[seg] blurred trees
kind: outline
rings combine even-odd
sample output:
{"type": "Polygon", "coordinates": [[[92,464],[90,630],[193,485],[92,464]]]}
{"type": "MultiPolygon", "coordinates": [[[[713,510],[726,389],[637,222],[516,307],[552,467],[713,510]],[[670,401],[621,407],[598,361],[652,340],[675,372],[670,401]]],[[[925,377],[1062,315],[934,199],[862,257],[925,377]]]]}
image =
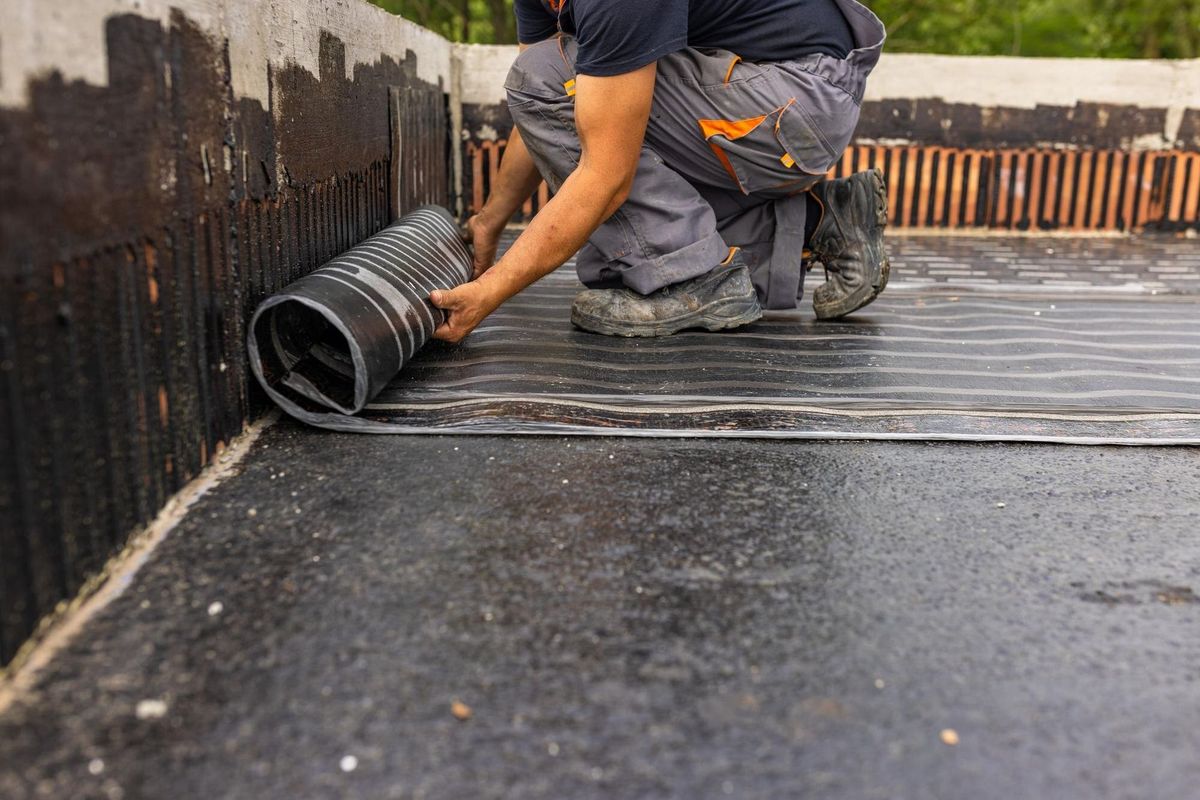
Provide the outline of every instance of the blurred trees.
{"type": "MultiPolygon", "coordinates": [[[[890,52],[928,52],[953,54],[1140,58],[1200,58],[1200,0],[866,0],[888,26],[890,52]]],[[[381,6],[455,40],[482,43],[512,43],[516,38],[510,0],[371,0],[381,6]]]]}
{"type": "Polygon", "coordinates": [[[512,0],[370,0],[375,4],[393,13],[398,14],[455,41],[478,43],[510,44],[516,42],[516,28],[512,8],[512,0]]]}
{"type": "Polygon", "coordinates": [[[890,51],[947,53],[951,54],[1138,58],[1200,58],[1200,0],[874,0],[868,4],[888,25],[890,51]]]}

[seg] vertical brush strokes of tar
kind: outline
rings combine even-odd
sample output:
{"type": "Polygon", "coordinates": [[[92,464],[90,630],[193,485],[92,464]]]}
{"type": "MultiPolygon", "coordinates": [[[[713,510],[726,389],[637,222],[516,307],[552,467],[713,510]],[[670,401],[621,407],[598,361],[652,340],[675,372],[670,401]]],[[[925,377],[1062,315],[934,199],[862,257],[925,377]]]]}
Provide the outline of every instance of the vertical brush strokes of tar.
{"type": "Polygon", "coordinates": [[[178,11],[167,26],[130,14],[107,20],[108,86],[92,86],[51,75],[32,84],[27,107],[0,110],[0,377],[0,627],[0,664],[8,660],[41,617],[79,589],[138,525],[151,518],[171,494],[198,473],[267,401],[250,382],[244,344],[248,314],[260,300],[384,227],[409,204],[447,201],[445,142],[425,143],[402,177],[430,188],[394,195],[389,90],[399,87],[444,108],[443,89],[417,80],[415,55],[356,66],[347,78],[344,44],[328,33],[322,34],[318,75],[294,65],[270,69],[272,108],[231,94],[228,43],[212,39],[178,11]]]}

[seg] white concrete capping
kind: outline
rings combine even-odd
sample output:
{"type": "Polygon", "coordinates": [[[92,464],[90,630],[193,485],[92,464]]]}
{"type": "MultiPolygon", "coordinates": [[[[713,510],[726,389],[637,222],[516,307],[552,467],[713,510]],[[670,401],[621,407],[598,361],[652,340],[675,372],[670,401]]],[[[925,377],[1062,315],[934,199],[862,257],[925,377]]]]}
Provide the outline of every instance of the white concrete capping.
{"type": "Polygon", "coordinates": [[[68,81],[81,81],[100,86],[108,84],[104,22],[113,15],[134,14],[166,24],[173,8],[178,8],[197,26],[217,39],[228,39],[234,95],[269,103],[267,65],[279,66],[293,62],[317,75],[321,30],[329,31],[345,44],[348,78],[356,65],[376,63],[385,55],[402,62],[408,49],[417,54],[417,76],[431,83],[450,82],[451,44],[434,33],[361,0],[76,0],[66,3],[37,0],[0,0],[0,106],[21,107],[28,103],[29,82],[57,71],[68,81]]]}
{"type": "MultiPolygon", "coordinates": [[[[984,107],[1034,108],[1040,106],[1073,107],[1080,103],[1124,105],[1168,110],[1163,140],[1175,141],[1185,109],[1200,108],[1200,59],[1187,61],[992,57],[974,57],[885,53],[868,82],[866,100],[931,99],[984,107]]],[[[469,104],[492,104],[504,101],[503,82],[518,49],[514,46],[455,45],[455,57],[462,62],[462,102],[469,104]]]]}
{"type": "Polygon", "coordinates": [[[1039,106],[1074,107],[1078,102],[1137,106],[1147,108],[1200,107],[1200,60],[1178,61],[1150,60],[1023,58],[1013,57],[973,57],[885,53],[868,82],[866,100],[937,98],[946,102],[991,107],[1032,108],[1039,106]]]}
{"type": "Polygon", "coordinates": [[[454,57],[461,65],[462,102],[466,104],[489,105],[504,102],[506,97],[504,85],[509,70],[519,52],[517,46],[503,45],[469,45],[455,44],[454,49],[454,57]]]}

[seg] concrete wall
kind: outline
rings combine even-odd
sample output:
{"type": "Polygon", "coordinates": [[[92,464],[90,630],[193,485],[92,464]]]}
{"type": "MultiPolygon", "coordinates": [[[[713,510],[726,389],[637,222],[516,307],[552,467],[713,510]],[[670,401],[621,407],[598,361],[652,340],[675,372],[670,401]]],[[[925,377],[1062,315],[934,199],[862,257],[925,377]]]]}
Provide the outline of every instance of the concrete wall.
{"type": "Polygon", "coordinates": [[[984,136],[989,144],[1022,142],[1043,146],[1070,144],[1136,149],[1200,148],[1200,61],[1140,61],[1101,59],[1047,59],[999,57],[965,57],[901,54],[884,56],[869,83],[866,99],[868,125],[862,135],[885,140],[898,133],[884,115],[871,115],[871,108],[941,109],[943,114],[934,115],[947,143],[973,145],[975,135],[984,136]],[[977,129],[955,130],[955,108],[987,109],[977,129]]]}
{"type": "Polygon", "coordinates": [[[248,311],[267,294],[381,228],[408,203],[444,201],[450,148],[444,119],[451,79],[451,47],[445,40],[359,0],[3,0],[0,4],[0,524],[0,664],[7,660],[44,614],[77,591],[163,502],[208,463],[266,404],[247,380],[243,327],[248,311]],[[394,86],[408,99],[403,128],[443,139],[421,143],[425,160],[395,159],[389,98],[394,86]],[[401,182],[442,188],[442,196],[420,196],[401,182]]]}
{"type": "MultiPolygon", "coordinates": [[[[968,57],[885,53],[868,83],[859,143],[910,144],[927,145],[935,142],[961,146],[1098,146],[1131,149],[1200,149],[1200,61],[1142,61],[1099,59],[1047,59],[1000,57],[968,57]]],[[[458,46],[455,51],[462,64],[461,98],[465,106],[483,109],[503,104],[503,80],[518,50],[512,46],[458,46]]],[[[477,139],[489,132],[478,128],[468,133],[477,139]]]]}
{"type": "MultiPolygon", "coordinates": [[[[871,166],[884,168],[892,194],[892,224],[913,227],[988,227],[1025,230],[1110,230],[1200,228],[1200,61],[1143,61],[994,58],[885,54],[868,84],[856,141],[833,175],[871,166]]],[[[468,208],[480,205],[512,124],[504,107],[503,79],[516,47],[458,47],[463,108],[464,188],[468,208]]]]}

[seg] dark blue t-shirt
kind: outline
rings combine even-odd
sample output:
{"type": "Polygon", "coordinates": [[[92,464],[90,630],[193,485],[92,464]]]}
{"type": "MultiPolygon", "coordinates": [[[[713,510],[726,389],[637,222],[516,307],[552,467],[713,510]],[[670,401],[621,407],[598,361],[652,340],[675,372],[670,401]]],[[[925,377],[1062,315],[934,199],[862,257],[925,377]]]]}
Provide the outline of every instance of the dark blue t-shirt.
{"type": "Polygon", "coordinates": [[[819,52],[843,59],[854,47],[851,30],[834,0],[514,0],[520,43],[531,44],[555,35],[559,30],[577,37],[579,47],[576,70],[583,75],[608,76],[631,72],[687,46],[727,49],[747,60],[758,62],[786,61],[819,52]]]}

